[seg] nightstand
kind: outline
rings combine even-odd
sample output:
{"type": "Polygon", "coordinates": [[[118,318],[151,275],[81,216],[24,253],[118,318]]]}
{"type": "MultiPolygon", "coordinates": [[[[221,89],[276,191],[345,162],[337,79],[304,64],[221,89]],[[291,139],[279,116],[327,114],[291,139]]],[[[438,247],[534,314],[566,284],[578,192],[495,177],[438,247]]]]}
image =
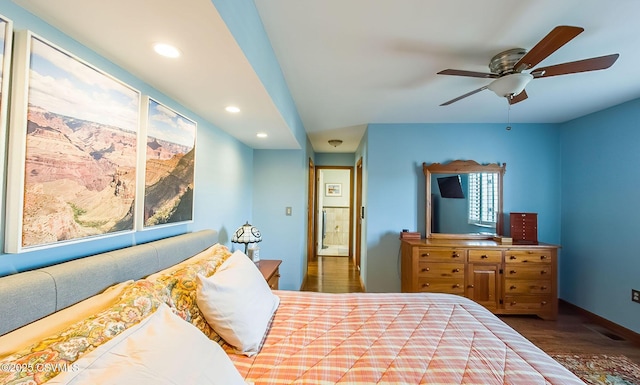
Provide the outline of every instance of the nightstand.
{"type": "Polygon", "coordinates": [[[266,260],[262,259],[256,263],[257,266],[272,290],[278,290],[279,280],[280,275],[279,270],[279,265],[283,262],[280,260],[266,260]]]}

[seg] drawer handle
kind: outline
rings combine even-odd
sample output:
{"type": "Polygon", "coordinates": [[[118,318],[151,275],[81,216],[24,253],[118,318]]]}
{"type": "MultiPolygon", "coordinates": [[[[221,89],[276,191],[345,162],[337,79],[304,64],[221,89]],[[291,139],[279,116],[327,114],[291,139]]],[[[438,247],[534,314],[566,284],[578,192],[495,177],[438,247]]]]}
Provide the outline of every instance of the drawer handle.
{"type": "Polygon", "coordinates": [[[512,290],[515,290],[517,287],[512,285],[511,287],[510,285],[510,289],[512,290]]]}
{"type": "Polygon", "coordinates": [[[426,272],[430,271],[430,268],[426,267],[428,268],[424,268],[420,271],[424,272],[426,272]]]}
{"type": "Polygon", "coordinates": [[[457,252],[453,252],[452,257],[453,258],[458,258],[460,257],[458,253],[457,255],[457,252]]]}
{"type": "Polygon", "coordinates": [[[455,273],[460,272],[460,269],[458,268],[456,268],[451,271],[455,273]]]}
{"type": "Polygon", "coordinates": [[[515,306],[517,304],[516,301],[512,301],[510,304],[511,306],[515,306]]]}
{"type": "Polygon", "coordinates": [[[422,284],[423,289],[424,287],[428,287],[431,285],[429,283],[426,283],[422,284]]]}
{"type": "Polygon", "coordinates": [[[510,274],[516,274],[516,270],[510,270],[510,274]]]}
{"type": "Polygon", "coordinates": [[[543,275],[548,273],[547,270],[541,270],[540,274],[543,275]]]}
{"type": "Polygon", "coordinates": [[[475,285],[471,284],[467,286],[469,287],[468,288],[472,289],[475,287],[473,286],[475,285]]]}
{"type": "Polygon", "coordinates": [[[453,285],[453,288],[459,288],[460,286],[460,284],[457,284],[453,285]]]}
{"type": "Polygon", "coordinates": [[[542,260],[544,260],[548,258],[546,255],[541,255],[540,258],[542,260]]]}
{"type": "Polygon", "coordinates": [[[481,258],[482,259],[486,259],[489,257],[486,255],[481,255],[480,259],[481,258]]]}
{"type": "Polygon", "coordinates": [[[517,257],[513,255],[511,255],[510,258],[510,260],[514,260],[518,258],[517,257]]]}
{"type": "Polygon", "coordinates": [[[541,286],[540,289],[543,290],[547,290],[547,287],[545,286],[541,286]]]}
{"type": "Polygon", "coordinates": [[[420,256],[423,257],[427,257],[431,254],[428,253],[424,253],[420,256]]]}
{"type": "Polygon", "coordinates": [[[542,300],[541,305],[543,305],[543,306],[547,304],[547,301],[543,301],[542,300]]]}

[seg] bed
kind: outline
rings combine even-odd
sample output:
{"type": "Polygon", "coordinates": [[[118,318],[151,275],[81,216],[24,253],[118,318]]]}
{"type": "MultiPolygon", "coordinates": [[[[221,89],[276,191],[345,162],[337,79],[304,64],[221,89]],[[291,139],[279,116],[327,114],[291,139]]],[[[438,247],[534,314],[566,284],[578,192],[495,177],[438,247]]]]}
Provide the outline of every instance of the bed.
{"type": "Polygon", "coordinates": [[[289,291],[271,291],[249,259],[218,244],[215,232],[207,230],[136,246],[33,271],[0,278],[0,360],[0,384],[168,383],[235,384],[583,384],[573,374],[481,306],[465,298],[448,294],[418,293],[380,293],[327,294],[289,291]]]}

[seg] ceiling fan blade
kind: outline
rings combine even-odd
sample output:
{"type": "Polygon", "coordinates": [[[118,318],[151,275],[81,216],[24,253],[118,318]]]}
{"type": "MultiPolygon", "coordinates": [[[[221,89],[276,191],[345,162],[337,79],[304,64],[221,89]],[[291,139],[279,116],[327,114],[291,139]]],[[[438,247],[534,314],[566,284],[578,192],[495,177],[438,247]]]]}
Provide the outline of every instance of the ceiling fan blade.
{"type": "Polygon", "coordinates": [[[580,27],[570,26],[557,26],[520,59],[513,67],[516,72],[521,72],[531,68],[538,64],[547,57],[581,33],[584,29],[580,27]]]}
{"type": "Polygon", "coordinates": [[[486,73],[471,71],[459,70],[451,69],[447,69],[436,73],[442,75],[467,76],[466,77],[489,78],[496,78],[500,76],[492,73],[486,73]]]}
{"type": "Polygon", "coordinates": [[[477,93],[484,90],[488,88],[487,86],[484,86],[480,88],[472,91],[453,99],[446,102],[440,105],[441,106],[446,106],[458,101],[462,99],[477,93]]]}
{"type": "Polygon", "coordinates": [[[524,90],[515,96],[510,98],[507,98],[510,105],[516,104],[517,103],[523,101],[528,98],[528,96],[525,90],[524,90]]]}
{"type": "Polygon", "coordinates": [[[604,69],[611,67],[615,63],[619,56],[619,53],[610,55],[592,58],[545,67],[535,69],[531,73],[535,78],[548,77],[576,73],[592,71],[604,69]]]}

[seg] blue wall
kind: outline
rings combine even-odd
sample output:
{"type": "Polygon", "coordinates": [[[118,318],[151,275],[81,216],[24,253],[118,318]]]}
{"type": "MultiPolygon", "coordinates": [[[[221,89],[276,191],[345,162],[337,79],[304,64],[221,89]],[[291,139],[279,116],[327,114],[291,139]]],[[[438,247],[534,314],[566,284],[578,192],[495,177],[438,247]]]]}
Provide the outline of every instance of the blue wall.
{"type": "Polygon", "coordinates": [[[425,233],[425,185],[422,163],[443,162],[459,159],[470,159],[483,163],[507,163],[504,179],[504,213],[526,211],[539,213],[539,239],[543,242],[556,244],[560,242],[560,138],[558,124],[514,124],[512,131],[505,131],[505,124],[370,124],[367,129],[366,142],[367,169],[366,272],[365,282],[367,291],[376,292],[400,291],[399,254],[399,232],[403,229],[425,233]]]}
{"type": "Polygon", "coordinates": [[[315,153],[315,166],[345,166],[354,167],[356,162],[354,153],[315,153]]]}
{"type": "Polygon", "coordinates": [[[299,290],[306,271],[306,243],[307,193],[306,184],[308,168],[308,161],[305,157],[303,152],[298,150],[256,150],[254,156],[254,202],[255,208],[253,213],[254,225],[261,230],[263,240],[259,245],[261,258],[268,259],[279,259],[283,261],[280,268],[280,288],[288,290],[299,290]],[[286,207],[292,207],[292,216],[285,216],[286,207]]]}
{"type": "MultiPolygon", "coordinates": [[[[220,231],[220,241],[228,244],[232,232],[252,214],[252,200],[253,150],[241,143],[210,123],[109,61],[10,2],[1,2],[0,13],[14,21],[14,29],[28,29],[137,89],[173,109],[196,121],[198,125],[196,154],[195,189],[195,210],[193,223],[122,235],[15,255],[0,254],[0,276],[24,270],[80,257],[186,232],[209,228],[220,231]]],[[[2,227],[0,234],[0,243],[4,244],[4,218],[2,218],[2,227]]]]}
{"type": "Polygon", "coordinates": [[[638,202],[640,191],[640,98],[563,124],[561,132],[562,154],[562,250],[560,296],[567,301],[636,332],[640,334],[640,305],[631,301],[631,289],[640,290],[640,259],[637,242],[640,232],[640,206],[638,202]]]}

